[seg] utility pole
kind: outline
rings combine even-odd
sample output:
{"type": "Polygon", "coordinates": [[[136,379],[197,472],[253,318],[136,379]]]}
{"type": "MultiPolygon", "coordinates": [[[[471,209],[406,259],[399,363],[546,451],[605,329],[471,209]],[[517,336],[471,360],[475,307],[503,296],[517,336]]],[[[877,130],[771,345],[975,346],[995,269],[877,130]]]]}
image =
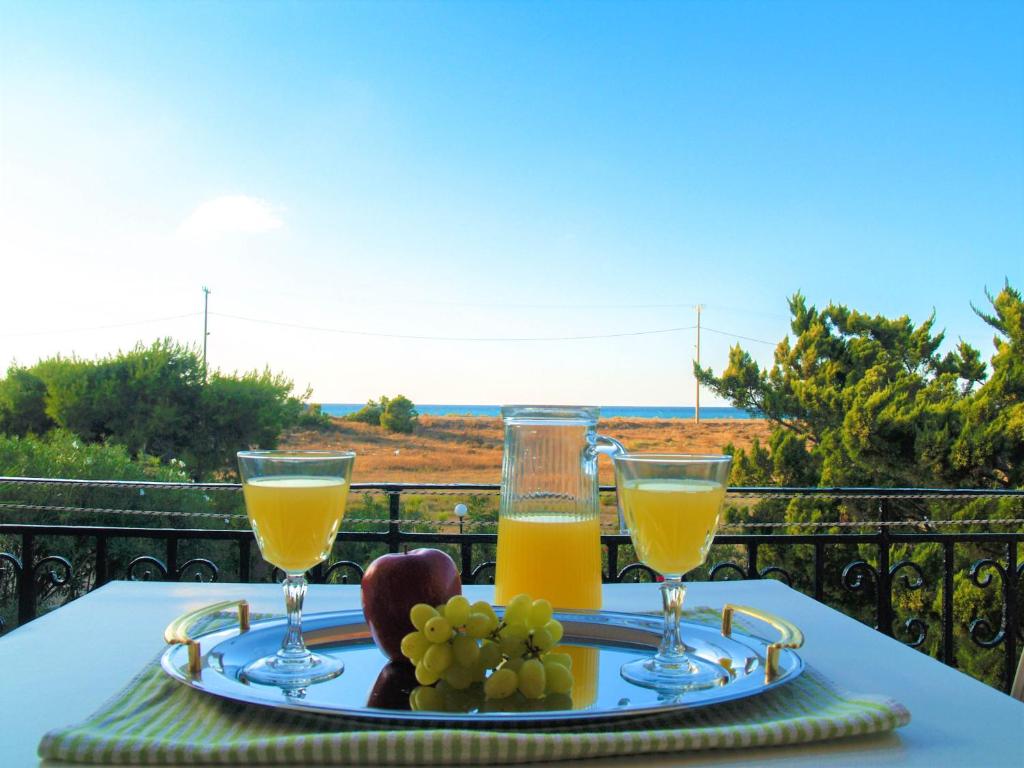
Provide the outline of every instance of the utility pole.
{"type": "MultiPolygon", "coordinates": [[[[700,343],[701,321],[701,314],[702,306],[698,303],[695,308],[696,310],[696,363],[699,368],[700,362],[700,343]]],[[[699,380],[696,380],[695,418],[695,422],[700,423],[700,385],[699,380]]]]}
{"type": "Polygon", "coordinates": [[[202,364],[204,381],[206,377],[207,363],[207,338],[209,334],[208,329],[208,297],[211,292],[206,286],[202,286],[202,290],[204,294],[204,320],[203,343],[203,347],[202,364]]]}

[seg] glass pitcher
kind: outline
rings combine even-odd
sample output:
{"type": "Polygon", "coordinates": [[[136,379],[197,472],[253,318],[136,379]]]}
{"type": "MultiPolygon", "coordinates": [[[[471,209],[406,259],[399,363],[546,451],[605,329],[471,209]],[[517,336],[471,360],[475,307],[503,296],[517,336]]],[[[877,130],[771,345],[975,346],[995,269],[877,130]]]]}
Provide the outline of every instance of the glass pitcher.
{"type": "Polygon", "coordinates": [[[556,609],[601,609],[601,558],[597,460],[600,454],[612,455],[625,451],[619,442],[597,434],[598,407],[506,406],[501,409],[505,430],[495,583],[497,604],[505,604],[520,592],[548,599],[556,609]]]}

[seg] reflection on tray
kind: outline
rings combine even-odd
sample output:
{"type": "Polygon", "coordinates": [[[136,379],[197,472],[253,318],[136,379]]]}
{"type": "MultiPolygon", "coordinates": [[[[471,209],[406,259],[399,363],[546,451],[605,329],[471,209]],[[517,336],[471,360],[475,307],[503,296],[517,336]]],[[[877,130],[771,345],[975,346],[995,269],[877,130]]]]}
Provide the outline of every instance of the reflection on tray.
{"type": "Polygon", "coordinates": [[[442,680],[431,686],[420,686],[416,680],[413,666],[403,662],[390,662],[383,667],[370,692],[366,704],[367,708],[403,711],[450,713],[568,711],[590,707],[597,699],[600,649],[585,646],[565,645],[557,647],[554,651],[570,655],[574,680],[572,691],[567,694],[550,693],[539,699],[528,699],[518,692],[502,699],[488,700],[485,696],[482,683],[475,683],[464,689],[457,689],[442,680]]]}
{"type": "Polygon", "coordinates": [[[619,674],[624,664],[650,653],[660,640],[662,626],[656,618],[624,614],[563,613],[558,616],[566,630],[564,644],[556,651],[571,657],[574,682],[567,697],[546,697],[536,704],[513,695],[504,701],[488,702],[477,689],[466,692],[447,691],[445,686],[411,697],[417,686],[411,666],[389,664],[367,635],[366,622],[360,610],[307,615],[308,637],[317,652],[338,657],[346,663],[344,675],[297,690],[248,683],[238,675],[248,663],[280,646],[281,619],[254,622],[248,632],[231,626],[197,635],[194,639],[203,648],[199,675],[189,672],[189,646],[178,644],[169,647],[161,660],[164,670],[175,679],[198,690],[236,701],[284,709],[398,722],[426,722],[486,727],[495,722],[543,723],[600,719],[615,720],[627,716],[696,707],[753,696],[796,679],[804,667],[801,659],[789,646],[778,650],[778,675],[766,680],[766,657],[772,643],[738,628],[726,636],[718,624],[685,622],[684,638],[697,654],[728,669],[731,677],[726,685],[699,690],[668,700],[656,691],[632,685],[619,674]]]}

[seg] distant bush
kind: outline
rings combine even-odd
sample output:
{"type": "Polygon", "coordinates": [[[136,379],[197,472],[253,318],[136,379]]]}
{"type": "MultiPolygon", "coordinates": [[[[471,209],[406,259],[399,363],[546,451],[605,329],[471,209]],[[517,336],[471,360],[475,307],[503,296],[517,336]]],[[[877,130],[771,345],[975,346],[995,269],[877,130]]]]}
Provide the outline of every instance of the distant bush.
{"type": "Polygon", "coordinates": [[[412,433],[418,422],[418,414],[412,401],[402,395],[386,400],[380,419],[381,426],[389,432],[412,433]]]}
{"type": "MultiPolygon", "coordinates": [[[[381,422],[381,417],[383,409],[380,403],[370,399],[360,410],[345,416],[346,420],[379,426],[381,422]]],[[[381,400],[386,402],[388,398],[382,397],[381,400]]]]}
{"type": "Polygon", "coordinates": [[[311,403],[306,405],[297,418],[296,425],[300,427],[312,429],[319,429],[327,427],[331,425],[331,419],[330,415],[322,411],[322,405],[315,403],[311,403]]]}
{"type": "Polygon", "coordinates": [[[382,426],[386,431],[405,433],[412,433],[418,422],[418,414],[412,401],[400,394],[391,399],[383,395],[378,401],[369,400],[365,406],[358,411],[346,416],[346,420],[382,426]]]}

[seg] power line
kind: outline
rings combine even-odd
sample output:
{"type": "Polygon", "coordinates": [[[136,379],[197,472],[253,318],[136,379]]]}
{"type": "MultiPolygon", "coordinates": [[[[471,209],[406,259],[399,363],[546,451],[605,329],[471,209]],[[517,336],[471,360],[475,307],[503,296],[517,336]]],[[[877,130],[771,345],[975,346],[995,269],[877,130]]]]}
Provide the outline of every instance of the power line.
{"type": "Polygon", "coordinates": [[[695,325],[660,329],[602,334],[540,337],[466,337],[419,335],[377,332],[307,325],[296,323],[255,318],[210,311],[209,315],[240,321],[296,329],[367,337],[431,341],[466,342],[536,342],[590,340],[663,334],[692,330],[695,325]]]}
{"type": "Polygon", "coordinates": [[[407,303],[434,306],[454,306],[499,309],[531,309],[554,310],[578,310],[601,309],[607,310],[628,309],[661,309],[665,308],[678,309],[693,309],[695,304],[665,303],[639,304],[612,304],[608,303],[588,304],[560,304],[526,303],[467,302],[419,300],[407,303]]]}
{"type": "Polygon", "coordinates": [[[734,338],[741,339],[757,343],[765,344],[774,346],[778,342],[769,341],[741,335],[715,329],[704,325],[701,329],[708,331],[724,336],[734,338]]]}
{"type": "Polygon", "coordinates": [[[196,317],[201,313],[196,312],[186,314],[120,323],[89,327],[82,327],[16,332],[0,333],[0,337],[19,337],[36,336],[65,333],[87,332],[123,328],[196,317]]]}

